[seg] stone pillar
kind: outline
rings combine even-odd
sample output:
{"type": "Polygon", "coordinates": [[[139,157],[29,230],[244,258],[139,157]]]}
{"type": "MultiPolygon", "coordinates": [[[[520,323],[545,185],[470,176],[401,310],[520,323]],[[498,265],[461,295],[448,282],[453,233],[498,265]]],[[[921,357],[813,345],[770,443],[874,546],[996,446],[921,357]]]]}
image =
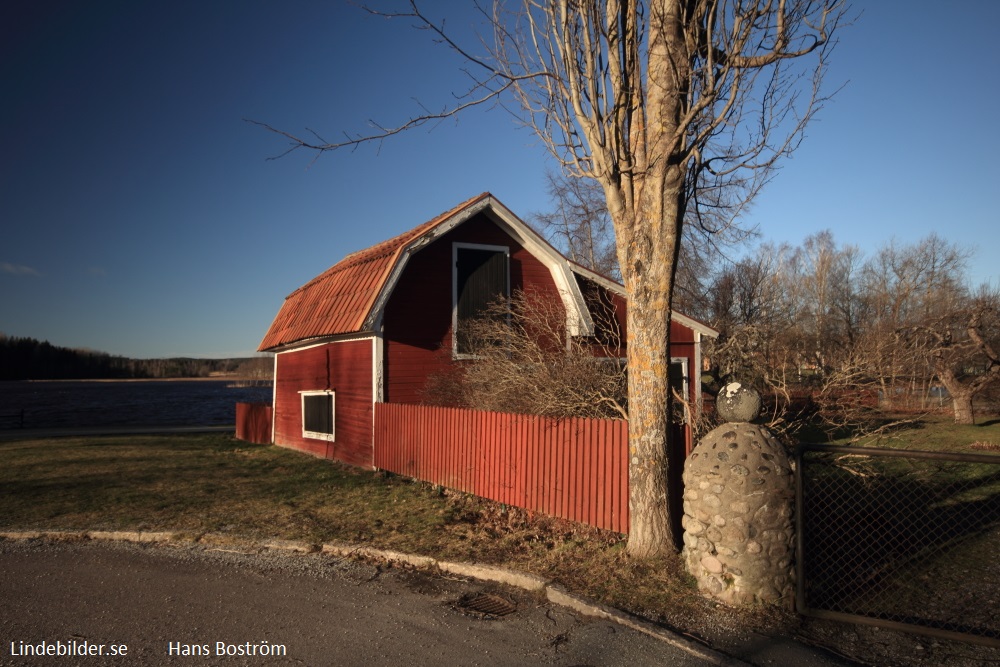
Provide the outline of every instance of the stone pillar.
{"type": "MultiPolygon", "coordinates": [[[[794,608],[793,527],[794,480],[785,450],[766,428],[744,421],[724,424],[709,432],[693,450],[684,465],[683,555],[687,569],[695,577],[702,592],[730,604],[764,602],[794,608]]],[[[740,387],[746,401],[756,401],[752,419],[760,406],[759,396],[740,387]]],[[[746,419],[749,408],[744,406],[734,411],[746,419]]],[[[735,397],[735,389],[727,397],[735,397]]]]}

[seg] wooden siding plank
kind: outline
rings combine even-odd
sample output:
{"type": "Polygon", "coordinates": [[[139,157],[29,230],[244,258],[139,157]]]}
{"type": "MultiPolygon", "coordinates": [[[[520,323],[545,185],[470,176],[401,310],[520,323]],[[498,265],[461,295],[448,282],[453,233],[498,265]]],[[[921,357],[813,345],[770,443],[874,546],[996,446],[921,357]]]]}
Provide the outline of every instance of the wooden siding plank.
{"type": "Polygon", "coordinates": [[[561,484],[560,495],[562,516],[568,519],[572,519],[572,480],[573,472],[572,467],[573,463],[572,450],[562,430],[557,423],[553,430],[559,447],[561,459],[561,484]]]}
{"type": "Polygon", "coordinates": [[[517,436],[512,424],[508,424],[507,435],[511,442],[512,452],[512,457],[516,464],[514,471],[514,505],[531,509],[528,500],[529,483],[527,474],[531,461],[528,447],[529,443],[524,439],[517,436]]]}
{"type": "MultiPolygon", "coordinates": [[[[512,446],[512,442],[509,436],[509,428],[498,429],[497,433],[502,453],[503,462],[502,471],[503,502],[509,505],[518,506],[518,499],[515,491],[516,481],[516,472],[517,464],[512,446]]],[[[509,425],[514,418],[510,415],[504,415],[504,420],[509,425]]]]}
{"type": "Polygon", "coordinates": [[[463,465],[460,473],[464,482],[464,489],[471,493],[476,493],[474,479],[479,451],[478,443],[482,440],[478,437],[482,430],[480,423],[481,417],[473,413],[460,411],[465,425],[463,429],[464,451],[463,465]]]}
{"type": "Polygon", "coordinates": [[[579,488],[581,507],[580,521],[595,526],[595,514],[593,510],[593,496],[595,476],[592,455],[594,448],[591,419],[581,419],[575,436],[582,455],[581,460],[581,482],[579,488]]]}
{"type": "Polygon", "coordinates": [[[629,503],[628,462],[629,453],[627,435],[627,430],[619,426],[617,437],[617,450],[615,458],[617,466],[618,482],[616,486],[618,490],[618,523],[616,528],[617,532],[627,533],[629,524],[629,503]]]}
{"type": "Polygon", "coordinates": [[[541,511],[542,501],[542,496],[539,489],[540,469],[542,462],[536,434],[522,422],[521,427],[521,436],[528,445],[529,458],[526,473],[527,480],[526,497],[526,506],[537,511],[541,511]]]}
{"type": "Polygon", "coordinates": [[[597,496],[597,525],[603,528],[612,529],[611,514],[610,489],[607,484],[609,459],[608,448],[609,450],[608,439],[610,429],[608,424],[602,420],[598,425],[596,447],[596,485],[600,491],[597,496]]]}
{"type": "Polygon", "coordinates": [[[553,442],[551,430],[544,428],[540,422],[538,425],[539,433],[543,440],[547,452],[548,460],[547,466],[548,470],[546,486],[546,491],[548,496],[547,511],[556,516],[560,516],[559,490],[558,492],[559,480],[558,476],[559,472],[560,459],[559,452],[553,442]]]}

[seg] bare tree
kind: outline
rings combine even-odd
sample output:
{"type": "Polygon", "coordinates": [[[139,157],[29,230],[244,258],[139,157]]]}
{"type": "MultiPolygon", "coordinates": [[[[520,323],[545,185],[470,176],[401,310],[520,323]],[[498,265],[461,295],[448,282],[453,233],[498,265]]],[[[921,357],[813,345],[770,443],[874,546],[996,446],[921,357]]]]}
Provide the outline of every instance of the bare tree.
{"type": "Polygon", "coordinates": [[[913,327],[909,340],[919,347],[925,346],[934,368],[934,373],[948,391],[953,401],[955,423],[975,424],[973,400],[977,394],[1000,381],[1000,359],[993,339],[1000,323],[1000,293],[983,286],[974,297],[969,297],[959,304],[952,299],[955,310],[926,324],[913,327]]]}
{"type": "Polygon", "coordinates": [[[838,247],[829,231],[807,237],[801,247],[762,245],[746,257],[716,274],[711,288],[712,306],[709,320],[720,332],[718,339],[706,342],[706,356],[711,362],[711,373],[718,388],[733,378],[756,386],[766,399],[768,427],[790,438],[804,426],[813,426],[831,432],[871,433],[877,426],[877,388],[868,367],[870,338],[859,317],[858,270],[861,259],[860,251],[852,246],[838,247]]]}
{"type": "Polygon", "coordinates": [[[967,288],[966,262],[970,252],[933,234],[909,246],[890,241],[866,261],[858,247],[837,245],[828,230],[808,237],[800,247],[761,245],[756,251],[714,275],[709,321],[721,332],[717,340],[705,342],[716,386],[733,378],[756,385],[770,400],[770,427],[790,434],[806,423],[843,434],[847,430],[859,437],[893,426],[884,422],[887,412],[930,409],[931,389],[942,383],[951,395],[956,422],[973,423],[973,400],[993,386],[1000,386],[1000,333],[1000,293],[983,285],[974,293],[967,288]]]}
{"type": "Polygon", "coordinates": [[[777,352],[776,346],[787,345],[787,334],[794,316],[788,297],[788,281],[783,279],[785,259],[792,251],[786,246],[763,244],[747,257],[715,274],[709,291],[711,295],[709,320],[720,333],[716,341],[706,341],[706,352],[712,366],[710,371],[719,387],[733,379],[762,386],[769,372],[779,365],[776,356],[788,356],[777,352]]]}
{"type": "Polygon", "coordinates": [[[934,374],[934,363],[930,349],[932,337],[927,336],[927,327],[944,322],[965,308],[967,293],[964,283],[968,251],[945,241],[934,233],[915,244],[907,246],[891,242],[882,247],[863,267],[860,278],[867,339],[864,343],[870,371],[879,381],[886,409],[925,407],[923,402],[934,374]],[[921,397],[915,406],[914,396],[921,397]]]}
{"type": "MultiPolygon", "coordinates": [[[[615,243],[615,235],[602,186],[591,178],[572,178],[561,172],[550,171],[546,174],[552,207],[551,211],[535,213],[531,219],[570,259],[615,280],[621,280],[615,243]]],[[[702,218],[692,220],[683,226],[681,248],[677,261],[673,300],[676,308],[688,315],[705,318],[710,316],[709,281],[717,266],[726,263],[728,254],[757,235],[756,229],[743,227],[720,211],[702,211],[702,218]]]]}
{"type": "Polygon", "coordinates": [[[705,210],[737,216],[768,180],[777,161],[798,147],[805,127],[823,101],[819,88],[834,33],[845,16],[842,0],[576,0],[523,0],[515,11],[496,1],[491,17],[495,39],[487,54],[477,55],[455,42],[411,0],[409,10],[389,15],[407,18],[431,32],[467,60],[473,81],[469,94],[439,113],[421,113],[398,125],[331,143],[276,130],[292,142],[289,151],[305,148],[323,152],[380,140],[419,125],[512,94],[520,105],[519,118],[533,130],[569,175],[593,178],[601,185],[615,231],[618,260],[628,297],[627,340],[630,413],[630,522],[628,552],[651,557],[674,548],[667,498],[669,417],[671,413],[669,326],[683,224],[689,211],[699,220],[705,210]],[[799,62],[811,53],[814,58],[805,70],[799,62]]]}
{"type": "Polygon", "coordinates": [[[717,273],[712,282],[709,322],[721,332],[717,339],[705,342],[706,357],[710,362],[709,373],[713,379],[711,389],[717,390],[733,380],[755,386],[766,400],[768,427],[780,433],[790,433],[800,425],[800,414],[793,414],[793,405],[803,377],[804,344],[796,295],[795,258],[800,252],[786,245],[763,244],[745,258],[717,273]]]}

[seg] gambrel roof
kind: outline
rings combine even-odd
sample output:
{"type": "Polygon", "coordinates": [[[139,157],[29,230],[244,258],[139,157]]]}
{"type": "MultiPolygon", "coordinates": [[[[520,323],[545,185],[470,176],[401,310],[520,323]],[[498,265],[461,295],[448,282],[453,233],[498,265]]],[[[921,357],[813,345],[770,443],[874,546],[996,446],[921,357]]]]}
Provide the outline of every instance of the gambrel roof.
{"type": "MultiPolygon", "coordinates": [[[[573,274],[578,273],[624,295],[623,286],[571,262],[488,192],[473,198],[400,235],[371,247],[348,255],[329,269],[290,294],[286,299],[259,346],[259,350],[275,350],[314,339],[368,332],[377,332],[381,325],[382,311],[410,255],[477,214],[483,213],[549,267],[567,310],[572,334],[593,333],[593,323],[573,274]]],[[[711,335],[716,333],[708,327],[684,316],[682,324],[711,335]]]]}

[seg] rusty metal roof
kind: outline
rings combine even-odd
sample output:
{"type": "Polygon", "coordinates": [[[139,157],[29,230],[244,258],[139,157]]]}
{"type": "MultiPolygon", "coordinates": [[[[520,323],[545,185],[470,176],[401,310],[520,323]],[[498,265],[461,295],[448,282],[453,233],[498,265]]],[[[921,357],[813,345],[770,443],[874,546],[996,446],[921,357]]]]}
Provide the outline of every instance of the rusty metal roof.
{"type": "Polygon", "coordinates": [[[313,338],[358,332],[362,331],[376,301],[402,252],[408,245],[459,213],[490,197],[490,193],[483,193],[398,236],[366,249],[348,255],[335,265],[289,295],[286,299],[258,348],[262,351],[313,338]]]}

